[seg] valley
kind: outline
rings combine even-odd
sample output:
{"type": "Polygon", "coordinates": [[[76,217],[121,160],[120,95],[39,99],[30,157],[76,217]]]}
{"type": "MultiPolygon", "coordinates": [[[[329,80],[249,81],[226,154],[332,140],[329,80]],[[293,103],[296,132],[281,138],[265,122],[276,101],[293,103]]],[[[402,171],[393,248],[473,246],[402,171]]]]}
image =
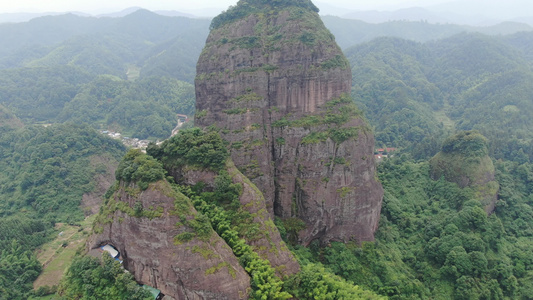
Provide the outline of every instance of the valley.
{"type": "Polygon", "coordinates": [[[47,16],[0,27],[0,299],[154,299],[141,285],[153,286],[172,299],[528,299],[533,295],[533,84],[533,27],[517,23],[484,27],[404,21],[373,23],[316,14],[318,9],[310,0],[241,1],[214,19],[165,16],[141,9],[120,17],[47,16]],[[109,258],[96,259],[85,254],[111,242],[122,255],[122,265],[109,258]]]}

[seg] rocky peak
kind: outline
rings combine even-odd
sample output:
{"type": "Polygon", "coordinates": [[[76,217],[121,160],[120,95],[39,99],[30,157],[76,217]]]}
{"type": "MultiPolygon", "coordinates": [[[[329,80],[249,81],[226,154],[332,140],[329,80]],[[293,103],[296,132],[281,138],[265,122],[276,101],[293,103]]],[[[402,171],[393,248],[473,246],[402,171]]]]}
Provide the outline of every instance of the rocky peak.
{"type": "Polygon", "coordinates": [[[232,6],[227,10],[214,18],[209,29],[216,29],[226,24],[234,22],[236,19],[243,18],[254,13],[262,13],[266,11],[272,12],[275,10],[283,9],[291,7],[297,7],[317,12],[320,10],[309,0],[252,0],[246,1],[240,0],[236,6],[232,6]]]}
{"type": "Polygon", "coordinates": [[[286,220],[301,219],[306,227],[298,232],[298,242],[306,244],[315,239],[348,241],[352,239],[360,241],[372,240],[378,223],[383,192],[375,177],[375,164],[373,158],[374,137],[350,97],[352,77],[348,62],[335,42],[334,36],[327,30],[318,16],[316,7],[309,0],[277,1],[254,0],[241,2],[213,20],[212,29],[197,65],[196,90],[197,106],[196,123],[202,127],[215,127],[230,144],[232,161],[263,192],[268,212],[286,220]]]}
{"type": "Polygon", "coordinates": [[[162,143],[160,147],[152,145],[146,152],[163,162],[163,166],[176,183],[182,186],[192,187],[195,191],[196,196],[202,197],[219,209],[222,209],[229,214],[228,221],[238,235],[242,239],[263,259],[267,259],[269,263],[277,272],[281,276],[290,275],[299,272],[299,265],[282,240],[280,234],[266,208],[266,202],[262,194],[255,185],[238,170],[230,159],[223,142],[218,133],[214,132],[204,132],[197,128],[180,131],[177,135],[162,143]]]}
{"type": "Polygon", "coordinates": [[[157,161],[139,151],[132,150],[127,154],[118,167],[116,174],[117,180],[103,206],[94,225],[94,234],[88,241],[88,249],[94,249],[109,243],[120,252],[124,268],[133,274],[137,282],[154,287],[173,299],[248,299],[250,277],[241,265],[226,242],[215,232],[205,215],[199,214],[193,206],[190,199],[165,180],[162,165],[157,161]]]}
{"type": "Polygon", "coordinates": [[[447,181],[456,183],[462,188],[471,188],[476,198],[480,200],[487,214],[492,213],[495,207],[499,185],[495,178],[495,169],[492,161],[488,154],[488,143],[486,138],[476,131],[462,131],[446,139],[444,143],[441,151],[430,160],[431,175],[434,180],[438,180],[442,177],[447,181]]]}

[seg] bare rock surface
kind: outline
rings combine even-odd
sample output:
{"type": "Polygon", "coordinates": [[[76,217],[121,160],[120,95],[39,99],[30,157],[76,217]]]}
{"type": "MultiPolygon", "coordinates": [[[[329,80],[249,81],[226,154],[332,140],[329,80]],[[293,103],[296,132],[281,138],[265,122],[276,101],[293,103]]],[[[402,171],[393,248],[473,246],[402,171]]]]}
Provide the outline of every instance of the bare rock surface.
{"type": "MultiPolygon", "coordinates": [[[[242,191],[239,197],[240,209],[245,211],[250,214],[251,219],[241,226],[246,227],[246,234],[241,235],[252,248],[261,257],[268,260],[281,276],[295,274],[300,270],[299,264],[294,257],[283,241],[278,230],[266,208],[266,202],[264,197],[260,190],[247,178],[238,170],[232,162],[228,162],[226,166],[226,171],[230,174],[233,184],[238,184],[242,186],[242,191]]],[[[209,188],[214,188],[216,175],[213,171],[196,169],[190,169],[186,167],[182,169],[175,169],[168,172],[175,176],[175,180],[180,183],[192,186],[201,182],[209,188]]],[[[240,224],[234,224],[236,227],[240,224]]]]}
{"type": "Polygon", "coordinates": [[[299,218],[305,222],[306,228],[300,231],[298,241],[304,245],[318,238],[323,242],[332,241],[371,241],[378,226],[383,190],[375,175],[375,163],[373,158],[374,138],[362,116],[350,99],[351,75],[349,64],[331,34],[324,26],[316,12],[300,7],[271,8],[267,4],[264,9],[212,29],[197,65],[196,90],[196,124],[202,127],[216,126],[225,140],[229,141],[234,163],[263,193],[268,213],[283,218],[299,218]]]}
{"type": "Polygon", "coordinates": [[[164,294],[175,299],[247,299],[250,282],[249,276],[241,266],[228,245],[212,230],[208,238],[195,237],[185,242],[178,242],[176,237],[185,232],[195,233],[193,229],[185,225],[176,210],[180,206],[187,219],[194,219],[198,214],[190,204],[189,199],[180,193],[173,190],[167,182],[160,181],[150,185],[148,189],[142,192],[133,186],[121,186],[107,205],[108,212],[106,221],[95,229],[97,233],[88,242],[89,249],[110,243],[120,251],[125,269],[131,272],[139,283],[149,285],[160,290],[164,294]],[[151,217],[137,217],[132,215],[135,207],[142,205],[143,212],[153,212],[151,217]],[[187,212],[183,211],[183,207],[188,207],[187,212]],[[181,205],[176,205],[177,201],[181,201],[181,205]]]}

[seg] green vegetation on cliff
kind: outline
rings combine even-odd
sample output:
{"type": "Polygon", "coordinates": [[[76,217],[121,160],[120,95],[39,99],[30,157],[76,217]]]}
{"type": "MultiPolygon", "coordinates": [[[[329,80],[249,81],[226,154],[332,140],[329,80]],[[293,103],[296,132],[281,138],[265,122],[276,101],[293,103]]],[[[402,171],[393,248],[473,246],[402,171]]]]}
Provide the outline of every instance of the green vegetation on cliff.
{"type": "Polygon", "coordinates": [[[326,247],[313,243],[309,248],[297,248],[295,252],[313,262],[322,262],[325,266],[344,278],[393,299],[529,299],[532,287],[530,280],[533,275],[532,211],[531,164],[520,164],[509,162],[497,162],[497,178],[501,185],[500,198],[495,213],[488,216],[470,190],[460,188],[457,184],[441,180],[434,181],[430,177],[428,162],[415,163],[404,156],[386,160],[379,165],[379,176],[385,188],[385,194],[380,223],[375,243],[363,243],[362,247],[354,244],[333,243],[326,247]]]}
{"type": "Polygon", "coordinates": [[[319,9],[309,0],[241,0],[234,6],[232,6],[227,10],[213,19],[210,26],[210,30],[215,29],[227,24],[243,18],[253,13],[256,13],[268,11],[276,9],[283,9],[289,7],[298,7],[311,10],[318,13],[319,9]]]}
{"type": "Polygon", "coordinates": [[[284,117],[272,123],[272,127],[299,127],[310,128],[323,126],[324,130],[313,131],[304,137],[301,142],[303,144],[312,144],[326,141],[328,138],[338,144],[342,143],[349,139],[356,139],[361,131],[369,131],[366,125],[355,127],[344,127],[344,125],[357,118],[363,118],[362,112],[348,95],[341,95],[341,96],[326,103],[325,105],[326,109],[323,113],[315,115],[308,115],[298,119],[289,119],[284,117]]]}
{"type": "Polygon", "coordinates": [[[473,197],[481,201],[487,212],[491,214],[495,204],[499,187],[498,183],[494,180],[495,170],[492,159],[488,156],[487,139],[476,131],[465,131],[456,134],[447,138],[443,144],[442,151],[438,153],[429,161],[431,170],[430,171],[431,177],[437,181],[441,176],[446,180],[457,184],[462,188],[470,188],[474,194],[473,197]]]}
{"type": "MultiPolygon", "coordinates": [[[[205,183],[200,183],[194,186],[176,186],[178,190],[190,198],[198,213],[198,219],[206,218],[205,224],[209,224],[226,242],[231,248],[243,267],[251,275],[252,299],[289,299],[292,295],[282,290],[283,283],[268,260],[261,258],[248,243],[252,240],[251,232],[258,231],[250,214],[240,207],[239,198],[243,187],[239,184],[233,184],[227,170],[224,170],[229,154],[219,134],[215,131],[205,132],[198,128],[184,130],[174,137],[164,142],[160,147],[153,145],[147,149],[148,154],[153,155],[163,163],[165,167],[171,170],[177,167],[185,168],[189,166],[206,168],[217,171],[217,175],[214,181],[215,186],[212,192],[204,191],[205,183]]],[[[187,242],[194,238],[202,238],[196,232],[185,232],[176,237],[178,243],[187,242]]],[[[179,208],[176,213],[180,214],[179,208]]]]}
{"type": "Polygon", "coordinates": [[[483,156],[488,155],[488,142],[486,138],[476,131],[465,131],[457,133],[453,136],[447,138],[444,142],[442,148],[442,153],[461,155],[467,157],[479,157],[483,156]]]}
{"type": "Polygon", "coordinates": [[[149,184],[165,178],[165,172],[160,162],[147,155],[143,154],[139,149],[132,149],[127,153],[119,164],[115,174],[116,179],[124,182],[127,184],[133,182],[139,186],[142,190],[146,190],[149,184]]]}
{"type": "MultiPolygon", "coordinates": [[[[351,282],[394,299],[530,299],[533,294],[533,175],[532,110],[531,33],[524,32],[513,36],[491,37],[475,34],[461,34],[445,40],[435,40],[465,30],[460,26],[402,22],[372,25],[354,21],[328,21],[333,17],[325,17],[326,21],[344,47],[395,31],[404,37],[422,42],[434,40],[424,44],[393,38],[381,38],[346,50],[353,69],[353,97],[375,129],[378,146],[403,148],[405,155],[387,160],[379,166],[379,176],[386,190],[377,243],[320,245],[313,242],[309,248],[295,247],[303,269],[298,275],[283,280],[281,289],[276,278],[275,292],[286,291],[298,298],[371,298],[376,295],[360,294],[351,282]],[[495,212],[489,216],[484,213],[475,191],[431,175],[431,164],[425,161],[443,149],[439,157],[453,174],[467,172],[474,181],[481,173],[495,172],[500,188],[495,212]],[[474,134],[445,138],[456,130],[478,130],[488,141],[474,134]]],[[[52,236],[54,222],[75,223],[84,216],[79,206],[81,195],[94,190],[93,176],[105,174],[107,166],[117,166],[117,159],[126,152],[121,145],[86,127],[72,124],[19,128],[22,124],[64,122],[87,123],[96,128],[114,129],[135,137],[166,138],[175,124],[175,113],[194,114],[193,80],[195,63],[207,34],[208,20],[159,17],[144,11],[127,18],[84,18],[71,15],[45,18],[28,23],[26,27],[48,32],[40,36],[14,24],[15,35],[5,25],[0,31],[8,40],[0,45],[0,264],[0,299],[28,299],[32,283],[42,268],[32,251],[52,236]],[[114,33],[101,37],[91,34],[103,27],[114,33]],[[82,32],[91,36],[67,39],[82,32]]],[[[88,260],[77,262],[62,290],[64,295],[85,294],[101,298],[126,297],[120,287],[133,287],[132,283],[108,277],[104,273],[116,267],[88,260]]],[[[184,143],[167,151],[180,154],[179,165],[219,169],[227,157],[224,146],[216,137],[192,131],[183,133],[184,143]],[[188,140],[189,136],[215,141],[214,146],[204,146],[188,140]]],[[[250,1],[242,8],[231,8],[211,25],[216,28],[252,13],[273,11],[290,6],[291,19],[317,11],[309,1],[250,1]]],[[[140,182],[140,186],[165,177],[160,168],[163,153],[151,152],[158,160],[129,153],[116,178],[140,182]]],[[[224,210],[229,228],[241,236],[246,228],[237,228],[238,218],[230,214],[238,188],[221,184],[217,191],[200,193],[199,207],[205,203],[216,212],[224,210]]],[[[263,33],[273,47],[284,38],[272,27],[266,33],[258,26],[252,37],[226,42],[245,48],[258,44],[263,33]]],[[[252,253],[246,263],[260,269],[254,288],[258,291],[269,290],[261,281],[272,274],[265,261],[257,261],[252,253]]],[[[290,39],[307,46],[321,40],[311,31],[290,39]]],[[[336,132],[329,130],[308,135],[303,143],[322,142],[336,132]]],[[[312,126],[318,119],[311,117],[288,121],[283,126],[312,126]]],[[[334,58],[320,64],[318,68],[344,68],[347,62],[334,58]]],[[[328,120],[318,120],[321,125],[334,127],[343,117],[335,111],[328,120]]],[[[194,226],[199,232],[217,222],[200,216],[194,226]]],[[[267,65],[254,70],[273,72],[278,67],[267,65]]],[[[228,113],[244,113],[242,106],[228,113]]],[[[276,142],[281,145],[288,142],[280,137],[276,142]]],[[[284,231],[295,231],[289,223],[284,231]]],[[[314,25],[305,23],[310,31],[314,25]]],[[[135,206],[129,213],[136,214],[135,206]]]]}
{"type": "Polygon", "coordinates": [[[447,180],[456,183],[462,187],[485,184],[487,180],[494,176],[494,167],[492,161],[488,155],[487,139],[475,131],[465,131],[449,137],[445,140],[442,147],[442,151],[430,160],[432,178],[439,179],[442,175],[447,180]]]}
{"type": "MultiPolygon", "coordinates": [[[[205,196],[196,196],[189,190],[188,194],[192,198],[195,208],[201,213],[208,217],[214,229],[226,242],[231,248],[236,257],[239,258],[240,263],[251,276],[252,299],[290,299],[291,295],[285,291],[282,291],[283,286],[283,282],[276,274],[275,269],[271,266],[269,261],[260,257],[246,241],[240,237],[239,232],[234,224],[232,224],[230,215],[231,213],[220,207],[215,203],[209,203],[204,200],[205,196]]],[[[227,191],[219,191],[208,197],[214,200],[223,202],[227,196],[227,191]]],[[[232,201],[238,201],[238,194],[233,193],[232,201]]]]}
{"type": "Polygon", "coordinates": [[[198,128],[181,130],[178,134],[167,140],[159,147],[152,144],[147,148],[147,153],[157,159],[161,160],[164,165],[177,167],[187,165],[198,167],[207,168],[215,170],[219,170],[224,166],[229,154],[225,144],[218,133],[214,131],[206,132],[198,128]]]}
{"type": "MultiPolygon", "coordinates": [[[[380,299],[377,295],[343,280],[317,264],[309,264],[300,272],[286,280],[279,277],[269,261],[259,256],[254,247],[249,244],[262,234],[253,222],[253,217],[240,204],[239,200],[243,186],[233,183],[227,168],[233,164],[227,162],[229,155],[224,151],[212,156],[217,160],[207,159],[203,165],[198,158],[210,152],[216,153],[215,149],[226,149],[218,133],[213,131],[206,132],[194,127],[194,129],[181,131],[176,137],[166,141],[160,146],[151,145],[146,151],[162,162],[165,168],[172,170],[178,167],[187,169],[191,166],[217,170],[217,174],[214,180],[214,187],[208,188],[202,183],[191,186],[176,186],[178,190],[190,198],[199,215],[206,216],[215,232],[226,241],[241,264],[250,275],[252,291],[250,295],[252,299],[289,299],[291,295],[306,298],[312,297],[320,299],[356,299],[360,297],[368,299],[380,299]],[[188,149],[207,149],[211,151],[198,150],[196,155],[191,160],[188,149]]],[[[180,235],[176,238],[181,243],[196,237],[194,233],[180,235]]]]}

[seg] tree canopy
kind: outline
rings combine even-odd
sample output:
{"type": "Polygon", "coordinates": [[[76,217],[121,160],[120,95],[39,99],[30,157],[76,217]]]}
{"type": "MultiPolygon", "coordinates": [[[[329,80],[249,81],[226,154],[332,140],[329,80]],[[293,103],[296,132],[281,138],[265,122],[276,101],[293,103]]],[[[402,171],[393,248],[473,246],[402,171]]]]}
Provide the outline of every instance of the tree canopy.
{"type": "Polygon", "coordinates": [[[289,7],[298,7],[311,10],[315,12],[319,12],[319,9],[309,0],[241,0],[234,6],[232,6],[213,19],[210,26],[210,29],[216,29],[224,25],[243,18],[253,13],[256,13],[267,10],[283,9],[289,7]]]}

